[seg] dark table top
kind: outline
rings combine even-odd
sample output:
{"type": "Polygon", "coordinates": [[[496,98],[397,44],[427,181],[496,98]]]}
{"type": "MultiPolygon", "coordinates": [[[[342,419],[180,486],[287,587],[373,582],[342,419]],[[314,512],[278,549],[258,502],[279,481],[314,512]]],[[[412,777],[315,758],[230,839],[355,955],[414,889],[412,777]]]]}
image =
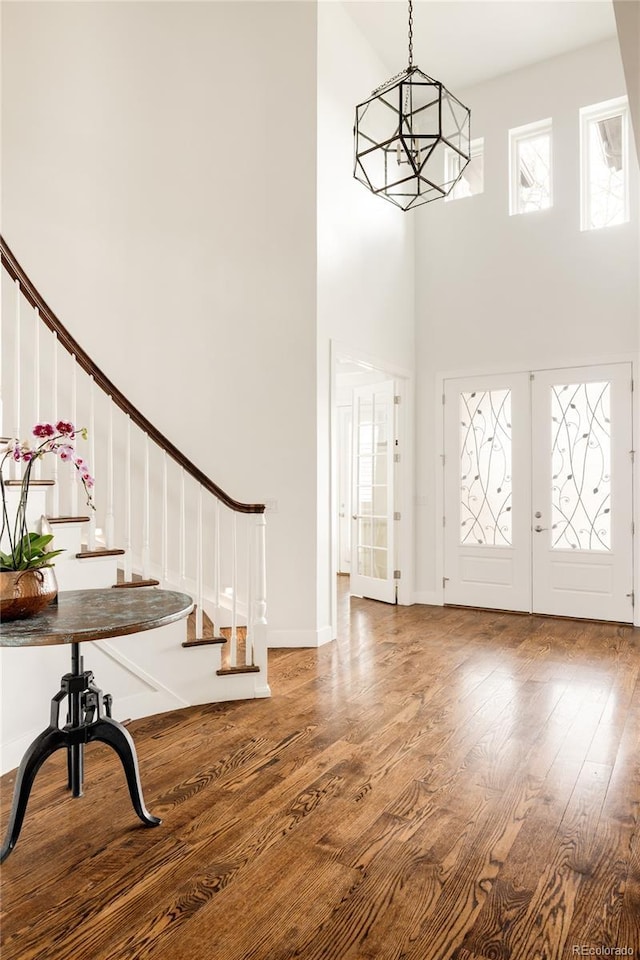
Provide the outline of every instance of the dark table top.
{"type": "Polygon", "coordinates": [[[31,618],[5,622],[0,627],[0,647],[16,647],[61,644],[111,638],[139,632],[162,626],[187,616],[193,608],[193,598],[182,593],[146,587],[142,588],[112,588],[63,592],[58,595],[58,601],[31,618]]]}

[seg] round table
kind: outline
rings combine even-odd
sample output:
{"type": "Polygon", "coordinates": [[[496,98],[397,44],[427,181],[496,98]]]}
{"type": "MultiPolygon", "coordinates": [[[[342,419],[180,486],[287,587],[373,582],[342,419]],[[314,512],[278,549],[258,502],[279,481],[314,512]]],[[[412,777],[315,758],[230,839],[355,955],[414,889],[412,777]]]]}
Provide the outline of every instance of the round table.
{"type": "Polygon", "coordinates": [[[111,697],[104,694],[94,683],[92,671],[84,671],[79,646],[81,642],[124,636],[163,626],[187,616],[193,608],[193,599],[185,594],[148,587],[72,591],[60,593],[55,602],[32,618],[1,623],[0,645],[6,647],[36,646],[54,644],[69,644],[71,648],[71,671],[62,677],[60,691],[51,699],[50,724],[33,742],[27,750],[18,769],[11,811],[4,843],[0,852],[0,863],[5,860],[17,843],[34,779],[43,762],[58,749],[67,749],[68,786],[75,798],[82,795],[84,767],[84,744],[99,740],[114,749],[122,762],[134,810],[145,826],[154,827],[162,821],[149,813],[144,804],[134,743],[127,729],[111,717],[111,697]],[[60,703],[68,697],[67,721],[63,727],[59,726],[60,703]]]}

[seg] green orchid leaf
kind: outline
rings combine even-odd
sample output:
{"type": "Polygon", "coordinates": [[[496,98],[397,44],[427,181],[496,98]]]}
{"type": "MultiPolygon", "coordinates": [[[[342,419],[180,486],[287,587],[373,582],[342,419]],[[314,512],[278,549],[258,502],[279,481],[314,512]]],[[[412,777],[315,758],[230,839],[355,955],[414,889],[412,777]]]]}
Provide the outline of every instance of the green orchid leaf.
{"type": "Polygon", "coordinates": [[[33,535],[33,538],[30,543],[29,548],[32,554],[38,551],[44,552],[44,548],[53,540],[53,535],[49,534],[47,535],[33,535]]]}

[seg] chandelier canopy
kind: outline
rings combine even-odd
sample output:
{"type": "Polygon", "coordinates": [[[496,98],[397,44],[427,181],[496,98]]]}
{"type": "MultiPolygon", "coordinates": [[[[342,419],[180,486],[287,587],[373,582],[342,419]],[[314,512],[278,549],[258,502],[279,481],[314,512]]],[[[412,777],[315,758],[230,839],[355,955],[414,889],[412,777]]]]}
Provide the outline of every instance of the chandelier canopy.
{"type": "Polygon", "coordinates": [[[409,0],[409,63],[407,69],[374,90],[370,98],[356,107],[354,177],[376,194],[406,210],[446,196],[460,178],[470,159],[470,111],[438,81],[430,77],[413,64],[412,35],[413,19],[412,0],[409,0]]]}

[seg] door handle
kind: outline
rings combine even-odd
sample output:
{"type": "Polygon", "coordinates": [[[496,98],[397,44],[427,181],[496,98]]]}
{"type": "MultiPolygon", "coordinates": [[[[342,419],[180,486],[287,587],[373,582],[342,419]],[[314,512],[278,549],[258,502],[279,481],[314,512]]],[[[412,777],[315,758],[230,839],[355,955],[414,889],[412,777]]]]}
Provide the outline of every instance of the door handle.
{"type": "Polygon", "coordinates": [[[352,518],[353,520],[357,520],[358,519],[358,515],[354,514],[352,514],[352,518]]]}
{"type": "Polygon", "coordinates": [[[534,531],[538,533],[546,530],[549,528],[545,528],[539,525],[537,525],[534,527],[534,531]]]}

